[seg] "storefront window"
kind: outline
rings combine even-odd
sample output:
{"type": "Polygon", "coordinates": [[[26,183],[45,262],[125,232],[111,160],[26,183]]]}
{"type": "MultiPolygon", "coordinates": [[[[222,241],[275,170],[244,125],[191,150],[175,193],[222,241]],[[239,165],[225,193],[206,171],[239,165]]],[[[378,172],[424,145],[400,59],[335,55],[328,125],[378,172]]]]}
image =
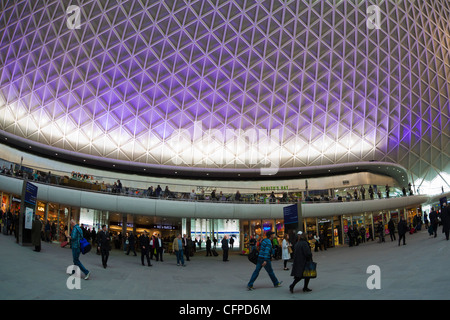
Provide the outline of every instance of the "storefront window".
{"type": "Polygon", "coordinates": [[[1,211],[3,212],[7,212],[7,211],[9,207],[9,195],[3,194],[1,204],[1,211]]]}
{"type": "Polygon", "coordinates": [[[39,216],[42,222],[43,220],[44,222],[45,216],[46,204],[40,201],[38,201],[36,207],[36,209],[35,214],[39,216]]]}
{"type": "Polygon", "coordinates": [[[326,242],[325,244],[327,248],[333,247],[333,235],[332,220],[329,218],[321,218],[323,219],[318,219],[319,233],[319,237],[320,237],[326,242]]]}

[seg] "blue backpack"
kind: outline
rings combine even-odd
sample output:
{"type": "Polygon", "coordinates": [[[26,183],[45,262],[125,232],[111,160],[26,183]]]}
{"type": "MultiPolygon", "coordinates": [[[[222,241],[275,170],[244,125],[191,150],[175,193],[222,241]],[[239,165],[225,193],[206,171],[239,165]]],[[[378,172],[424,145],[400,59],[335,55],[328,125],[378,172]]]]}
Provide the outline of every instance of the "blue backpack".
{"type": "Polygon", "coordinates": [[[87,253],[91,250],[91,245],[83,236],[81,229],[79,229],[82,237],[80,240],[80,248],[81,252],[83,255],[87,253]]]}

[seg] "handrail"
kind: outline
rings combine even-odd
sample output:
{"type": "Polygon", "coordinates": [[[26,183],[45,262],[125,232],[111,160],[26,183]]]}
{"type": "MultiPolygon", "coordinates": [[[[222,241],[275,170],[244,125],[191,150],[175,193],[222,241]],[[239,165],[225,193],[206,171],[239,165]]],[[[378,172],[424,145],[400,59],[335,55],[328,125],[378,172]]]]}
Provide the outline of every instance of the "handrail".
{"type": "MultiPolygon", "coordinates": [[[[145,195],[142,193],[137,195],[133,194],[121,193],[115,193],[106,191],[102,191],[75,187],[67,185],[43,181],[37,181],[38,183],[42,183],[67,189],[80,190],[102,194],[106,194],[105,193],[117,196],[126,197],[145,198],[158,200],[175,201],[198,202],[212,203],[210,202],[219,203],[226,203],[259,204],[266,204],[268,203],[262,201],[256,200],[252,200],[247,198],[243,198],[243,201],[228,200],[224,201],[216,200],[217,201],[211,200],[194,199],[179,197],[154,197],[145,195]]],[[[318,199],[319,198],[313,199],[304,199],[298,198],[293,201],[287,201],[283,202],[277,201],[269,201],[268,204],[287,204],[303,203],[308,204],[331,203],[341,203],[365,201],[373,201],[387,199],[385,198],[376,198],[363,200],[347,199],[344,200],[344,198],[340,199],[328,198],[328,200],[318,199]]],[[[0,171],[0,175],[7,176],[11,177],[15,179],[24,180],[29,180],[25,177],[17,175],[6,174],[0,171]]],[[[174,192],[181,195],[186,193],[174,192]]],[[[400,198],[400,196],[395,196],[394,198],[400,198]]],[[[281,200],[278,197],[277,200],[281,200]]]]}
{"type": "MultiPolygon", "coordinates": [[[[304,199],[298,194],[305,190],[298,189],[281,190],[286,197],[277,197],[273,198],[264,196],[269,192],[254,193],[241,193],[242,200],[236,200],[234,193],[222,193],[221,199],[209,199],[210,194],[197,194],[193,195],[187,192],[169,191],[166,195],[162,189],[159,196],[148,195],[148,189],[144,189],[135,187],[124,187],[120,188],[110,184],[97,184],[90,181],[94,180],[76,179],[70,178],[75,172],[71,172],[69,176],[64,176],[52,174],[50,168],[32,167],[0,159],[5,163],[10,164],[10,169],[6,168],[4,164],[0,170],[0,174],[8,175],[18,177],[23,179],[26,174],[29,180],[47,183],[77,190],[84,190],[93,192],[108,193],[120,196],[126,196],[144,198],[184,201],[199,201],[224,203],[228,202],[241,203],[278,203],[289,204],[301,202],[308,203],[344,202],[355,201],[363,201],[358,192],[356,200],[349,192],[340,200],[339,198],[319,197],[311,197],[304,199]],[[48,170],[49,174],[41,175],[48,170]],[[16,170],[17,166],[20,169],[16,170]]],[[[403,196],[398,188],[391,187],[392,191],[391,197],[399,197],[403,196]]],[[[386,198],[385,194],[374,194],[373,200],[386,198]]],[[[147,182],[128,179],[123,181],[126,181],[152,184],[147,182]]],[[[240,186],[236,188],[240,190],[251,189],[240,186]]],[[[178,185],[187,186],[182,184],[170,183],[170,185],[178,185]]],[[[356,189],[356,187],[346,187],[345,189],[356,189]]],[[[223,189],[230,189],[234,187],[228,186],[223,189]]],[[[385,186],[378,186],[378,191],[385,186]]],[[[59,169],[58,172],[69,173],[59,169]]],[[[114,180],[117,178],[109,178],[108,179],[114,180]]],[[[366,198],[369,200],[370,196],[366,198]]]]}

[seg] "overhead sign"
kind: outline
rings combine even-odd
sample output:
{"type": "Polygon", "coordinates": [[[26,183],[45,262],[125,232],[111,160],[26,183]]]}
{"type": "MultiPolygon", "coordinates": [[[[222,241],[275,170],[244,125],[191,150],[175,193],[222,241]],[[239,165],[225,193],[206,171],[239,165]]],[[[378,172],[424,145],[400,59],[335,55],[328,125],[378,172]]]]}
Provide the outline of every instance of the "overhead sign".
{"type": "Polygon", "coordinates": [[[287,224],[298,223],[298,211],[297,204],[293,204],[293,205],[283,207],[284,222],[285,226],[287,224]]]}
{"type": "Polygon", "coordinates": [[[27,181],[26,184],[24,201],[29,204],[33,206],[35,206],[37,201],[37,195],[38,187],[27,181]]]}

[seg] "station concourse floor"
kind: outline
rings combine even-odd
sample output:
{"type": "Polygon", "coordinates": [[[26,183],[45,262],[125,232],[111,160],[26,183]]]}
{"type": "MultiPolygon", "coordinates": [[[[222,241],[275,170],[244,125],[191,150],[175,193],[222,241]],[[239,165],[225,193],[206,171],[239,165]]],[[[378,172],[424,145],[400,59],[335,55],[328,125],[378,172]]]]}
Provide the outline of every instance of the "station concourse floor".
{"type": "Polygon", "coordinates": [[[406,245],[398,246],[398,241],[392,242],[387,235],[385,243],[367,242],[355,247],[342,246],[313,253],[313,259],[318,265],[318,277],[311,280],[309,286],[313,291],[309,293],[302,292],[303,280],[298,283],[293,294],[288,291],[293,279],[288,271],[284,271],[282,259],[272,262],[276,276],[283,282],[282,287],[274,288],[266,271],[262,270],[254,285],[255,291],[248,291],[246,287],[255,266],[236,250],[230,253],[228,262],[223,262],[220,248],[218,257],[205,257],[205,251],[197,252],[184,268],[176,265],[175,255],[165,254],[163,263],[152,260],[153,267],[141,266],[140,254],[127,256],[120,250],[111,250],[107,269],[102,268],[100,256],[95,254],[95,250],[80,256],[80,260],[91,273],[90,280],[81,279],[81,289],[67,289],[66,282],[69,276],[66,272],[68,266],[72,265],[71,248],[61,248],[58,244],[42,242],[42,252],[33,252],[33,247],[16,245],[14,236],[0,235],[0,300],[178,300],[193,300],[197,301],[214,300],[398,300],[450,300],[450,241],[446,241],[440,226],[437,238],[430,237],[425,229],[412,235],[406,234],[406,245]],[[373,273],[366,273],[369,265],[377,265],[380,269],[381,289],[368,289],[366,282],[373,273]]]}

